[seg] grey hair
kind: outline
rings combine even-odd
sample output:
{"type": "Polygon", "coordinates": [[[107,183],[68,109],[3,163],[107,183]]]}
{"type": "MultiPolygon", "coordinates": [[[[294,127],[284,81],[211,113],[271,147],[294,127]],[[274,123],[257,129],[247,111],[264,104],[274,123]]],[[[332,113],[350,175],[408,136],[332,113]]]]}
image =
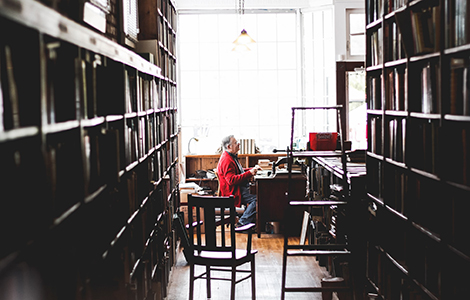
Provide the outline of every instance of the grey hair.
{"type": "Polygon", "coordinates": [[[233,139],[234,135],[230,135],[225,137],[222,140],[222,147],[226,150],[227,150],[229,143],[230,145],[231,139],[232,137],[233,139]]]}

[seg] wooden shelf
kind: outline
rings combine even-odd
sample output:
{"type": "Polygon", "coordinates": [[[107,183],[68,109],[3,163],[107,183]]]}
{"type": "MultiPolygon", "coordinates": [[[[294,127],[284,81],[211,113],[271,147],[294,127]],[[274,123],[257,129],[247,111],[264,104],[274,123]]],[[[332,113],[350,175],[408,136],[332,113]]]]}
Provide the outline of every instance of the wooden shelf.
{"type": "Polygon", "coordinates": [[[470,93],[464,74],[470,72],[468,56],[470,51],[469,26],[455,28],[458,17],[455,11],[448,11],[452,0],[427,1],[417,0],[405,3],[398,0],[386,1],[366,1],[366,19],[373,22],[366,27],[366,63],[386,62],[383,68],[380,64],[366,68],[368,109],[369,147],[367,154],[367,189],[370,217],[367,227],[371,228],[367,238],[368,279],[371,293],[382,299],[409,298],[420,295],[427,299],[452,299],[465,298],[470,293],[470,289],[461,288],[461,283],[470,280],[470,275],[461,280],[457,272],[469,264],[470,250],[462,236],[468,234],[467,217],[460,212],[466,209],[470,193],[470,157],[470,116],[465,116],[463,107],[470,105],[464,96],[470,93]],[[428,44],[423,44],[424,30],[429,34],[428,44]]]}
{"type": "MultiPolygon", "coordinates": [[[[93,29],[82,20],[84,2],[65,7],[58,5],[57,11],[34,0],[0,0],[0,136],[2,180],[0,184],[2,208],[6,213],[1,222],[0,238],[3,242],[0,252],[0,287],[12,284],[13,288],[1,292],[4,299],[13,298],[33,284],[46,296],[76,299],[78,290],[91,299],[97,297],[127,299],[159,299],[166,295],[170,268],[175,263],[177,238],[172,225],[172,216],[179,209],[178,176],[178,146],[180,133],[177,122],[176,74],[174,46],[176,35],[176,8],[171,0],[159,0],[172,41],[164,41],[162,45],[167,49],[165,56],[158,59],[158,66],[146,60],[119,41],[114,41],[93,29]],[[148,270],[156,270],[157,276],[150,278],[148,270]]],[[[124,16],[120,16],[121,9],[107,15],[116,22],[113,28],[120,32],[124,16]]]]}

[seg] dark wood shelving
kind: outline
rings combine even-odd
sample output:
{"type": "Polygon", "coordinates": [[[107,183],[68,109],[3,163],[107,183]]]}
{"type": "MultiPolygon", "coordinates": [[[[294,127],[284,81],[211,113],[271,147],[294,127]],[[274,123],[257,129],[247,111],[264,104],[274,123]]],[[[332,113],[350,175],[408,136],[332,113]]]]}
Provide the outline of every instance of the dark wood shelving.
{"type": "MultiPolygon", "coordinates": [[[[460,279],[458,270],[469,268],[470,251],[461,236],[466,234],[468,223],[460,211],[466,209],[470,193],[470,180],[466,177],[470,172],[469,156],[470,140],[468,134],[470,119],[463,107],[470,105],[470,98],[462,96],[470,93],[464,73],[470,70],[468,26],[455,27],[460,15],[448,9],[459,2],[450,0],[423,1],[379,0],[366,0],[366,17],[370,24],[366,28],[368,66],[366,70],[368,109],[367,195],[369,200],[370,230],[367,237],[368,277],[369,294],[385,299],[455,299],[467,297],[470,291],[462,282],[470,281],[470,276],[460,279]],[[385,68],[380,65],[370,66],[373,61],[385,62],[385,68]],[[404,78],[396,77],[395,73],[404,74],[404,78]],[[383,29],[387,34],[376,34],[383,29]],[[428,34],[424,41],[424,31],[428,34]]],[[[458,6],[462,13],[468,16],[469,9],[458,6]]]]}
{"type": "MultiPolygon", "coordinates": [[[[167,53],[152,64],[133,50],[128,38],[113,38],[83,20],[83,5],[95,5],[89,1],[70,6],[48,7],[46,1],[8,0],[0,2],[0,159],[2,178],[0,185],[3,213],[0,234],[2,245],[0,252],[0,299],[13,299],[34,285],[38,289],[40,298],[61,299],[162,299],[166,294],[169,272],[175,261],[177,235],[172,227],[172,216],[179,207],[178,151],[179,131],[177,120],[176,70],[175,66],[176,8],[171,0],[158,0],[163,18],[162,29],[168,37],[160,43],[167,53]]],[[[114,11],[106,11],[119,24],[109,24],[124,36],[124,16],[119,16],[120,10],[117,6],[114,11]]]]}

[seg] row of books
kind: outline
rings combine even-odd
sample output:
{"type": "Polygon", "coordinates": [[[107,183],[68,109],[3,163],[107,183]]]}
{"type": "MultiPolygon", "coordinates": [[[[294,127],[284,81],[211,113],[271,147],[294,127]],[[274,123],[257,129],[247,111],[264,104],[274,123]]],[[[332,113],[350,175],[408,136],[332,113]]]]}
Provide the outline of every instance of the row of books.
{"type": "Polygon", "coordinates": [[[405,162],[406,136],[406,118],[395,118],[388,121],[388,128],[389,132],[388,137],[389,138],[388,145],[388,150],[385,156],[390,158],[398,162],[405,162]]]}
{"type": "Polygon", "coordinates": [[[405,6],[410,0],[367,0],[366,4],[367,14],[368,20],[367,18],[367,23],[371,23],[383,17],[384,13],[386,15],[395,11],[405,6]]]}
{"type": "Polygon", "coordinates": [[[383,122],[382,117],[376,116],[370,117],[370,129],[369,148],[371,152],[379,155],[383,155],[397,162],[405,162],[405,156],[407,144],[406,141],[406,118],[393,118],[387,121],[386,126],[385,139],[387,139],[382,149],[382,124],[383,122]]]}
{"type": "Polygon", "coordinates": [[[443,252],[432,246],[432,241],[412,230],[405,228],[404,223],[400,224],[393,220],[393,216],[386,216],[387,213],[382,213],[380,208],[381,218],[369,225],[374,227],[378,236],[384,236],[376,243],[370,243],[367,250],[367,254],[369,261],[367,272],[369,279],[375,283],[384,299],[397,299],[404,298],[412,300],[419,300],[433,297],[426,296],[422,289],[425,285],[428,294],[429,293],[435,296],[441,293],[439,280],[441,276],[448,280],[455,276],[451,273],[445,271],[441,262],[442,258],[443,252]],[[408,272],[415,275],[414,281],[403,279],[403,275],[400,271],[408,272]],[[386,224],[387,218],[390,223],[386,224]],[[392,221],[394,226],[389,225],[392,221]]]}
{"type": "Polygon", "coordinates": [[[367,182],[368,192],[375,196],[379,197],[382,195],[383,189],[382,173],[383,167],[383,160],[368,156],[367,165],[366,163],[367,171],[367,182]]]}
{"type": "Polygon", "coordinates": [[[450,64],[450,96],[448,112],[453,115],[470,115],[470,65],[468,59],[460,58],[452,58],[450,64]]]}
{"type": "Polygon", "coordinates": [[[406,5],[409,1],[407,0],[384,0],[385,2],[385,14],[391,13],[396,10],[401,8],[406,5]]]}
{"type": "Polygon", "coordinates": [[[400,11],[395,14],[395,18],[399,31],[401,34],[404,47],[407,57],[410,57],[419,54],[434,52],[439,51],[441,33],[440,30],[440,6],[435,6],[416,11],[410,10],[406,10],[400,11]]]}
{"type": "Polygon", "coordinates": [[[386,61],[395,61],[406,57],[404,46],[402,39],[402,35],[397,26],[396,22],[393,21],[388,27],[385,32],[385,37],[386,51],[385,53],[386,57],[386,61]]]}
{"type": "Polygon", "coordinates": [[[383,28],[381,27],[375,31],[371,34],[370,41],[370,48],[371,46],[370,53],[370,65],[373,66],[378,65],[383,63],[383,28]]]}
{"type": "MultiPolygon", "coordinates": [[[[368,105],[368,109],[378,110],[382,109],[382,73],[378,76],[374,75],[370,76],[367,77],[368,101],[367,99],[368,105]]],[[[389,99],[391,99],[390,96],[389,99]]]]}
{"type": "Polygon", "coordinates": [[[413,120],[416,122],[409,125],[407,129],[407,153],[406,162],[410,167],[425,171],[434,174],[438,174],[439,166],[439,158],[440,136],[441,128],[438,121],[418,120],[413,120]]]}
{"type": "MultiPolygon", "coordinates": [[[[403,219],[396,219],[403,221],[407,218],[413,219],[416,224],[425,229],[428,235],[441,238],[450,241],[461,241],[461,239],[456,231],[456,222],[462,222],[453,217],[455,211],[447,207],[443,207],[441,199],[445,198],[449,202],[451,207],[459,208],[463,208],[468,205],[459,202],[463,199],[459,192],[444,189],[433,180],[427,177],[413,176],[405,169],[390,166],[384,177],[384,186],[383,201],[392,215],[401,215],[403,219]],[[437,218],[444,222],[436,222],[437,218]]],[[[395,259],[404,260],[403,249],[397,253],[393,251],[389,251],[395,259]]],[[[449,161],[448,163],[452,164],[451,168],[456,169],[455,161],[449,161]]],[[[394,235],[389,232],[386,239],[394,235]]],[[[400,232],[400,230],[394,230],[394,232],[400,232]]],[[[382,245],[387,244],[382,241],[382,245]]],[[[392,248],[392,245],[386,248],[392,248]]],[[[465,249],[470,250],[467,246],[465,249]]],[[[462,250],[465,248],[458,248],[462,250]]]]}
{"type": "MultiPolygon", "coordinates": [[[[139,11],[140,6],[146,6],[145,1],[129,0],[119,3],[115,0],[84,1],[79,5],[66,5],[66,3],[60,0],[42,0],[41,2],[65,16],[74,20],[83,25],[96,31],[110,39],[125,46],[131,46],[140,39],[138,35],[140,26],[139,21],[141,22],[146,18],[145,10],[139,11]]],[[[157,11],[165,25],[169,27],[171,32],[176,32],[177,26],[177,20],[176,9],[172,1],[164,0],[160,0],[152,4],[153,9],[157,11]]],[[[169,38],[163,39],[162,37],[161,41],[168,41],[169,38]]]]}
{"type": "Polygon", "coordinates": [[[176,60],[174,56],[170,53],[167,51],[162,51],[161,54],[160,64],[162,76],[169,79],[174,82],[176,82],[176,60]]]}
{"type": "MultiPolygon", "coordinates": [[[[10,241],[11,247],[5,247],[5,251],[10,251],[26,240],[33,238],[37,231],[48,227],[57,218],[83,201],[84,197],[89,197],[101,187],[118,182],[121,169],[129,165],[128,161],[123,162],[125,148],[123,119],[109,123],[109,128],[95,127],[85,127],[82,132],[78,127],[60,132],[47,134],[45,147],[38,136],[2,144],[2,170],[6,176],[0,185],[4,199],[16,199],[9,204],[4,203],[4,208],[10,217],[2,219],[2,228],[15,227],[14,236],[7,236],[2,231],[1,236],[10,241]],[[28,186],[32,192],[23,191],[18,194],[25,182],[29,182],[28,186]]],[[[139,194],[137,199],[143,200],[150,189],[151,181],[159,181],[177,157],[176,139],[166,146],[149,156],[154,163],[153,170],[148,169],[149,175],[139,190],[145,194],[139,194]]],[[[135,162],[148,153],[143,152],[133,158],[135,162]]],[[[143,125],[139,124],[140,128],[145,128],[146,133],[153,132],[143,125]]],[[[148,151],[149,147],[143,144],[139,146],[148,151]]],[[[134,125],[138,124],[138,118],[134,118],[134,125]]]]}
{"type": "Polygon", "coordinates": [[[127,69],[124,71],[125,93],[126,113],[145,111],[151,109],[155,109],[163,107],[162,99],[163,93],[160,86],[162,84],[160,80],[143,74],[137,75],[135,69],[127,69]]]}
{"type": "MultiPolygon", "coordinates": [[[[77,119],[77,114],[75,100],[76,73],[80,73],[81,96],[84,105],[83,116],[91,118],[96,115],[97,107],[92,103],[96,100],[93,87],[95,76],[86,76],[95,73],[86,60],[80,60],[81,53],[78,48],[68,43],[51,38],[46,38],[47,59],[46,74],[47,90],[46,107],[47,123],[52,124],[77,119]],[[76,61],[83,61],[76,67],[76,61]],[[75,68],[80,68],[77,72],[75,68]]],[[[90,59],[90,55],[88,55],[88,62],[90,59]]]]}
{"type": "MultiPolygon", "coordinates": [[[[91,119],[99,116],[121,114],[165,107],[176,107],[176,86],[165,81],[142,73],[137,74],[136,70],[128,68],[123,71],[122,64],[109,59],[103,56],[45,35],[46,66],[45,79],[46,93],[46,107],[45,114],[48,124],[70,121],[78,118],[91,119]],[[80,110],[77,112],[76,97],[80,97],[80,110]],[[125,98],[122,97],[122,85],[125,89],[125,98]]],[[[2,41],[0,45],[0,130],[8,130],[21,127],[32,126],[39,126],[41,122],[41,96],[39,61],[39,57],[24,52],[34,46],[24,44],[26,40],[38,40],[39,33],[19,27],[18,32],[26,39],[14,38],[7,33],[1,32],[2,41]],[[38,80],[21,80],[22,74],[28,74],[38,80]]],[[[168,77],[176,81],[176,71],[175,62],[165,62],[168,77]]],[[[2,19],[1,24],[6,28],[19,26],[2,19]]],[[[171,56],[167,60],[175,60],[171,56]]],[[[39,49],[39,43],[35,46],[39,49]]]]}
{"type": "Polygon", "coordinates": [[[382,145],[382,118],[377,116],[374,116],[370,118],[370,135],[368,139],[369,145],[368,150],[369,148],[371,152],[376,154],[381,155],[383,154],[382,145]]]}
{"type": "Polygon", "coordinates": [[[84,143],[85,155],[85,162],[86,184],[87,194],[91,194],[105,184],[118,182],[121,168],[120,147],[119,134],[118,130],[113,129],[87,128],[85,131],[84,143]]]}
{"type": "MultiPolygon", "coordinates": [[[[407,111],[407,99],[408,97],[407,92],[408,70],[403,68],[395,68],[387,70],[388,74],[386,82],[386,109],[388,110],[407,111]]],[[[376,89],[376,87],[373,88],[376,89]]]]}
{"type": "Polygon", "coordinates": [[[175,60],[176,56],[176,9],[166,1],[156,1],[140,0],[139,3],[140,14],[144,14],[146,16],[140,20],[139,40],[136,45],[136,51],[143,53],[147,56],[150,54],[151,58],[149,60],[161,68],[162,76],[176,83],[176,64],[175,60]],[[155,8],[155,3],[157,7],[155,8]]]}
{"type": "MultiPolygon", "coordinates": [[[[0,237],[7,242],[3,243],[0,249],[0,257],[4,257],[16,250],[39,233],[43,231],[51,225],[54,212],[57,209],[58,203],[50,201],[51,189],[47,175],[49,171],[45,164],[45,159],[42,154],[43,147],[38,139],[30,138],[20,140],[1,145],[0,166],[1,164],[2,174],[0,182],[0,189],[2,192],[2,218],[0,218],[0,237]]],[[[72,176],[70,172],[64,175],[72,176]]],[[[72,199],[77,195],[71,195],[72,199]]],[[[76,187],[74,191],[79,192],[76,187]]]]}
{"type": "Polygon", "coordinates": [[[447,3],[446,4],[445,22],[446,26],[446,48],[449,48],[466,44],[470,43],[470,29],[469,16],[470,8],[466,0],[454,0],[447,3]]]}
{"type": "MultiPolygon", "coordinates": [[[[102,291],[108,289],[113,290],[115,299],[141,298],[142,295],[161,294],[155,286],[163,287],[165,278],[162,273],[166,271],[170,266],[173,249],[170,242],[172,235],[169,224],[168,209],[165,205],[168,194],[164,193],[162,188],[158,188],[147,198],[139,200],[139,191],[148,178],[145,174],[145,167],[128,173],[117,189],[119,190],[100,213],[110,216],[104,219],[106,223],[101,220],[102,224],[96,223],[91,219],[89,238],[95,247],[89,250],[96,257],[102,257],[102,260],[94,258],[94,272],[88,276],[86,283],[77,282],[81,285],[81,290],[85,291],[90,295],[102,295],[102,291]],[[119,223],[120,229],[106,231],[101,229],[113,222],[119,223]],[[103,255],[98,254],[97,244],[103,244],[104,240],[103,255]],[[127,210],[125,219],[119,221],[114,217],[118,215],[123,216],[123,210],[127,210]],[[133,290],[129,290],[129,285],[133,286],[133,290]]],[[[94,218],[103,217],[95,214],[94,218]]]]}
{"type": "Polygon", "coordinates": [[[254,139],[239,139],[240,147],[239,153],[242,154],[255,154],[256,152],[256,144],[254,139]]]}
{"type": "MultiPolygon", "coordinates": [[[[76,120],[79,114],[84,118],[90,119],[100,115],[117,114],[122,114],[124,105],[121,101],[120,90],[111,85],[122,81],[124,75],[126,112],[134,112],[160,108],[170,105],[176,106],[176,87],[160,80],[144,74],[137,76],[135,70],[125,70],[123,76],[122,65],[86,50],[80,50],[76,47],[67,43],[55,41],[51,38],[46,45],[48,52],[48,59],[46,77],[47,87],[46,110],[47,122],[51,124],[72,120],[76,120]],[[75,100],[76,67],[79,73],[80,112],[77,111],[75,100]]],[[[22,52],[17,50],[20,45],[16,43],[12,45],[3,45],[1,50],[0,79],[1,86],[0,95],[0,129],[5,130],[28,126],[39,126],[41,114],[39,109],[40,101],[39,86],[29,83],[28,87],[24,87],[25,81],[18,79],[21,73],[25,72],[24,68],[28,67],[28,74],[32,72],[31,65],[38,65],[38,60],[33,64],[29,60],[19,56],[22,52]]]]}
{"type": "Polygon", "coordinates": [[[412,206],[407,205],[407,200],[408,184],[409,176],[402,170],[398,168],[394,168],[385,174],[384,187],[385,192],[383,193],[383,197],[384,203],[395,211],[405,216],[409,212],[405,210],[412,206]]]}
{"type": "MultiPolygon", "coordinates": [[[[411,111],[429,114],[438,114],[441,110],[439,83],[441,81],[440,76],[441,71],[438,62],[428,61],[420,69],[419,76],[413,77],[410,84],[415,84],[420,86],[420,102],[416,101],[416,97],[414,97],[412,102],[408,104],[408,69],[403,69],[399,67],[387,70],[387,77],[385,83],[385,106],[387,110],[393,110],[404,111],[408,110],[408,105],[411,111]]],[[[445,111],[453,115],[470,115],[470,65],[468,59],[460,58],[453,58],[450,63],[450,75],[449,79],[450,85],[450,96],[445,103],[445,111]]],[[[369,109],[381,109],[381,77],[372,75],[368,78],[369,102],[369,109]]]]}
{"type": "Polygon", "coordinates": [[[453,182],[470,186],[470,159],[469,155],[470,151],[470,131],[469,127],[463,128],[452,127],[445,132],[444,139],[443,137],[446,146],[443,150],[443,156],[447,158],[446,163],[442,165],[444,173],[443,177],[453,182]]]}
{"type": "Polygon", "coordinates": [[[39,36],[37,32],[21,27],[14,23],[4,19],[0,19],[0,27],[11,29],[0,31],[0,130],[7,130],[20,127],[33,126],[38,126],[40,122],[40,75],[39,56],[38,51],[33,50],[39,50],[39,36]],[[33,78],[38,80],[23,80],[22,74],[28,74],[29,79],[33,78]],[[16,35],[22,36],[21,39],[16,38],[16,35]]]}
{"type": "Polygon", "coordinates": [[[367,22],[368,24],[373,22],[381,18],[382,18],[384,11],[384,4],[383,0],[367,0],[366,4],[367,14],[367,18],[368,16],[367,22]]]}
{"type": "Polygon", "coordinates": [[[176,54],[176,31],[175,33],[166,21],[162,18],[160,22],[157,23],[158,29],[158,35],[157,39],[161,42],[163,47],[172,54],[176,54]]]}
{"type": "Polygon", "coordinates": [[[165,113],[160,113],[155,116],[150,115],[142,117],[126,119],[126,129],[124,138],[127,146],[125,156],[128,165],[132,163],[140,158],[145,156],[151,149],[170,140],[170,134],[176,134],[176,127],[174,113],[167,114],[165,113]]]}
{"type": "Polygon", "coordinates": [[[440,68],[439,64],[429,61],[422,67],[421,74],[421,107],[420,112],[425,113],[440,113],[440,94],[438,81],[440,83],[440,68]]]}
{"type": "Polygon", "coordinates": [[[177,16],[175,7],[171,0],[170,1],[166,0],[158,0],[156,1],[157,7],[157,9],[168,22],[171,27],[175,32],[177,29],[177,16]]]}

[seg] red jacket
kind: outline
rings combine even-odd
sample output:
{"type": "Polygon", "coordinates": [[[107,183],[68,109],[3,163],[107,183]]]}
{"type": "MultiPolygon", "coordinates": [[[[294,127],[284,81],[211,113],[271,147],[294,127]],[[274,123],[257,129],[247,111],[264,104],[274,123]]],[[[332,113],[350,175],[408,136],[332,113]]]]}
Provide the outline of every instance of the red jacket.
{"type": "Polygon", "coordinates": [[[246,169],[245,172],[240,174],[240,170],[237,165],[234,159],[230,154],[224,151],[220,158],[218,163],[217,170],[221,196],[228,196],[233,195],[235,200],[235,206],[240,207],[241,205],[241,193],[240,186],[248,183],[253,176],[249,169],[246,169]]]}

